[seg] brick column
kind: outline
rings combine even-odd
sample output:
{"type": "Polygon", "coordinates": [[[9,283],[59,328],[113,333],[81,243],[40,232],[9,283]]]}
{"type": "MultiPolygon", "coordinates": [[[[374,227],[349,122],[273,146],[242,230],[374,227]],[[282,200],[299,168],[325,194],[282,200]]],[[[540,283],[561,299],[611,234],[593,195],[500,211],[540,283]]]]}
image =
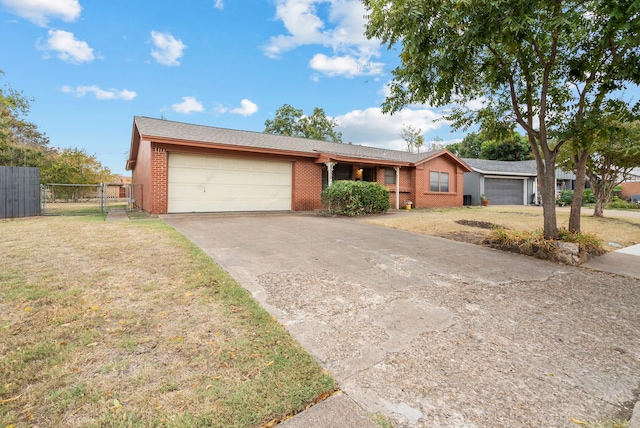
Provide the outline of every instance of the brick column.
{"type": "Polygon", "coordinates": [[[152,191],[151,198],[151,212],[154,214],[162,214],[167,213],[168,183],[168,154],[164,148],[153,147],[151,155],[151,187],[152,191]]]}

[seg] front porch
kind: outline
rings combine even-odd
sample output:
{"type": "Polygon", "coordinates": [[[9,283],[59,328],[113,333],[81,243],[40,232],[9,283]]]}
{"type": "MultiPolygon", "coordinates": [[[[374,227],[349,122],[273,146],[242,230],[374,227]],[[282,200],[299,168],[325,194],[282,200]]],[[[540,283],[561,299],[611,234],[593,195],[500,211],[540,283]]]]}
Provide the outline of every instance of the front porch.
{"type": "Polygon", "coordinates": [[[329,161],[324,162],[322,180],[322,188],[324,189],[332,184],[333,181],[340,180],[348,180],[357,181],[376,182],[388,188],[389,192],[391,206],[397,209],[405,206],[406,201],[415,201],[415,194],[411,182],[412,169],[408,167],[403,167],[399,165],[378,165],[364,164],[361,162],[345,162],[329,161]]]}

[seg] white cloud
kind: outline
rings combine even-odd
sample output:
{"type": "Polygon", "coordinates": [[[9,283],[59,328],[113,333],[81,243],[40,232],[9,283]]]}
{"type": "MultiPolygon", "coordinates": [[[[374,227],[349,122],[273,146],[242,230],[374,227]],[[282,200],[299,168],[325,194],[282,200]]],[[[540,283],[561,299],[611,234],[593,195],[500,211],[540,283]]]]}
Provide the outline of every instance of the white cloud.
{"type": "Polygon", "coordinates": [[[67,22],[73,22],[80,16],[81,8],[78,0],[0,0],[0,2],[9,12],[26,19],[40,26],[46,26],[50,19],[57,18],[67,22]]]}
{"type": "Polygon", "coordinates": [[[77,86],[75,89],[69,86],[63,86],[61,90],[65,93],[72,93],[79,97],[84,97],[88,93],[93,93],[98,100],[109,100],[116,99],[128,101],[134,99],[138,94],[134,91],[130,91],[126,89],[121,90],[113,89],[106,90],[94,85],[89,86],[77,86]]]}
{"type": "Polygon", "coordinates": [[[334,56],[330,58],[324,54],[316,54],[310,62],[310,66],[315,70],[329,76],[343,75],[348,76],[382,74],[382,63],[371,63],[371,58],[379,56],[380,44],[378,40],[369,40],[364,35],[366,21],[364,17],[366,11],[363,4],[357,0],[276,0],[276,18],[282,21],[288,33],[271,37],[267,45],[263,47],[264,54],[272,58],[280,58],[283,53],[304,45],[319,45],[332,48],[334,56]],[[318,6],[327,6],[326,22],[320,16],[318,6]]]}
{"type": "MultiPolygon", "coordinates": [[[[355,110],[336,117],[339,123],[338,130],[343,134],[343,142],[351,142],[355,144],[400,150],[406,150],[406,143],[399,135],[404,125],[409,125],[421,129],[424,135],[446,125],[447,121],[439,120],[442,116],[438,113],[428,109],[405,109],[392,115],[382,113],[381,108],[373,107],[365,110],[355,110]]],[[[429,136],[425,135],[425,141],[430,141],[429,136]]]]}
{"type": "Polygon", "coordinates": [[[154,31],[151,32],[152,42],[156,48],[152,50],[151,55],[161,64],[168,66],[176,66],[180,64],[180,60],[187,46],[179,39],[174,38],[170,33],[165,33],[154,31]]]}
{"type": "Polygon", "coordinates": [[[93,51],[85,41],[77,40],[73,33],[61,30],[48,30],[49,39],[43,44],[37,43],[38,48],[43,50],[56,52],[57,56],[64,61],[70,62],[76,64],[93,61],[95,58],[93,51]]]}
{"type": "Polygon", "coordinates": [[[362,58],[357,59],[349,55],[343,56],[335,56],[330,58],[323,54],[317,54],[310,60],[309,64],[312,69],[331,77],[339,75],[343,75],[346,77],[352,77],[360,75],[374,75],[382,73],[383,64],[378,62],[368,62],[362,58]]]}
{"type": "Polygon", "coordinates": [[[224,8],[224,4],[223,0],[214,0],[214,8],[221,10],[224,8]]]}
{"type": "Polygon", "coordinates": [[[244,116],[250,116],[257,112],[258,108],[257,104],[256,104],[251,101],[247,99],[243,99],[241,102],[241,107],[235,108],[230,110],[230,113],[237,114],[244,116]]]}
{"type": "Polygon", "coordinates": [[[174,111],[180,113],[185,114],[189,114],[195,112],[200,112],[204,111],[204,106],[194,97],[190,96],[182,97],[182,102],[174,104],[171,106],[174,111]]]}

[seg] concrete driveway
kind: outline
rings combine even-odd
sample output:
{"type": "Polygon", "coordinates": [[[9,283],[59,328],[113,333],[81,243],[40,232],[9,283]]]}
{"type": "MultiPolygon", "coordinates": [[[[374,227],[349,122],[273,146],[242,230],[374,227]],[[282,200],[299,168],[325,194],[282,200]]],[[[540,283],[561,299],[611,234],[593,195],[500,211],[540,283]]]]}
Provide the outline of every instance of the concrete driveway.
{"type": "Polygon", "coordinates": [[[571,418],[586,420],[628,412],[640,394],[640,280],[557,264],[457,242],[371,225],[356,220],[291,214],[263,215],[203,215],[163,216],[163,220],[191,239],[255,296],[336,379],[341,389],[367,411],[386,415],[395,425],[423,427],[575,426],[571,418]]]}

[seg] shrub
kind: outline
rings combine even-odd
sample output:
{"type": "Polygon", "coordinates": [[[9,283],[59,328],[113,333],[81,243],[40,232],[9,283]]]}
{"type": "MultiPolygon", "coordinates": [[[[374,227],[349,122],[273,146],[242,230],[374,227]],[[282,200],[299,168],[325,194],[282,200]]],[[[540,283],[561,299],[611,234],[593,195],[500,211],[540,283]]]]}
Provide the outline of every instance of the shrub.
{"type": "Polygon", "coordinates": [[[592,189],[588,188],[590,189],[585,189],[583,193],[582,204],[594,204],[595,202],[595,197],[593,193],[592,189]]]}
{"type": "Polygon", "coordinates": [[[571,190],[562,190],[556,202],[559,206],[564,206],[571,205],[572,200],[573,196],[573,191],[571,190]]]}
{"type": "MultiPolygon", "coordinates": [[[[542,229],[531,231],[506,230],[501,228],[496,228],[490,232],[487,242],[493,246],[505,250],[546,259],[558,259],[556,245],[555,241],[545,239],[542,229]]],[[[587,260],[592,257],[605,253],[602,243],[594,234],[586,233],[571,233],[565,228],[559,228],[559,237],[561,242],[569,242],[578,244],[582,260],[587,260]]]]}
{"type": "Polygon", "coordinates": [[[613,196],[611,201],[608,203],[606,208],[613,209],[640,209],[640,204],[636,203],[632,203],[620,198],[616,196],[613,196]]]}
{"type": "MultiPolygon", "coordinates": [[[[570,190],[562,190],[556,202],[558,206],[567,206],[571,205],[574,191],[570,190]]],[[[592,189],[585,189],[582,198],[581,203],[582,205],[587,204],[591,204],[595,203],[595,197],[593,193],[592,189]]]]}
{"type": "Polygon", "coordinates": [[[349,216],[356,216],[360,215],[381,213],[386,211],[390,208],[389,191],[386,187],[374,182],[364,182],[340,180],[332,183],[332,185],[323,190],[321,195],[321,199],[325,207],[331,214],[349,216]]]}
{"type": "Polygon", "coordinates": [[[571,242],[579,244],[581,251],[585,251],[591,255],[600,255],[605,253],[605,251],[601,240],[594,234],[577,232],[578,233],[571,232],[565,228],[559,228],[559,234],[560,240],[566,242],[571,242]]]}

